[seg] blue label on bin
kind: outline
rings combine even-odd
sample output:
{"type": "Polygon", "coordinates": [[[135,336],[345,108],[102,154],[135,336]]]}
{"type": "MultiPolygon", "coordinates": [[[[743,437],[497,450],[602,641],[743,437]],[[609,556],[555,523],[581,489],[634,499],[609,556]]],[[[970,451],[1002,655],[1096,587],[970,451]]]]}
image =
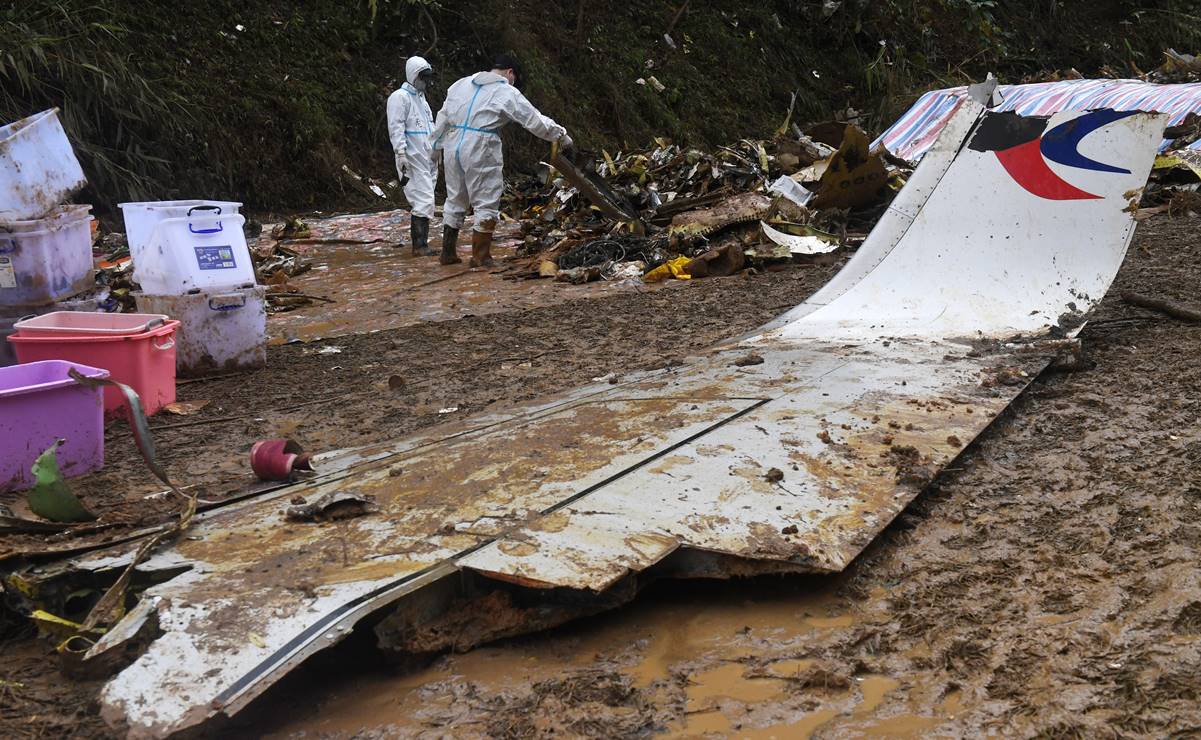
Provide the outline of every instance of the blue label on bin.
{"type": "Polygon", "coordinates": [[[224,246],[212,246],[194,247],[199,270],[231,269],[236,268],[236,263],[231,245],[224,246]]]}

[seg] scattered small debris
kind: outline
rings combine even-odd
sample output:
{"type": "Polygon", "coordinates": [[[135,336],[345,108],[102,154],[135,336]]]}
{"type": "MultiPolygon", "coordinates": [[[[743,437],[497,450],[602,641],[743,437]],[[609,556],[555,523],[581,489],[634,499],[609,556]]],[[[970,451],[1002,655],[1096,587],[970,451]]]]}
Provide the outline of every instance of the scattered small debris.
{"type": "Polygon", "coordinates": [[[985,388],[992,388],[1000,386],[1006,386],[1023,385],[1029,381],[1029,376],[1022,368],[1015,366],[1001,366],[992,368],[986,368],[983,372],[984,376],[980,385],[985,388]]]}
{"type": "Polygon", "coordinates": [[[183,416],[194,415],[209,405],[212,402],[208,400],[198,400],[194,401],[179,401],[164,405],[161,409],[166,413],[183,416]]]}
{"type": "Polygon", "coordinates": [[[293,217],[288,219],[272,228],[271,232],[271,236],[277,240],[286,239],[303,239],[311,236],[311,229],[302,219],[293,217]]]}
{"type": "Polygon", "coordinates": [[[750,353],[734,360],[733,365],[740,367],[759,365],[764,363],[764,357],[754,353],[750,353]]]}
{"type": "Polygon", "coordinates": [[[896,468],[896,479],[897,483],[923,487],[933,479],[935,471],[928,458],[922,455],[918,449],[910,445],[894,445],[884,454],[896,468]]]}

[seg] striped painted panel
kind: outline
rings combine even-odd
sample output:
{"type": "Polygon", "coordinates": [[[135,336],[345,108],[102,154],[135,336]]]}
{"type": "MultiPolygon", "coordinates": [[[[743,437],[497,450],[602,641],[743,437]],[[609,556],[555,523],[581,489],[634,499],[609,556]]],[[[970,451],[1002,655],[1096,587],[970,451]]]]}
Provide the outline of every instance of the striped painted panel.
{"type": "MultiPolygon", "coordinates": [[[[1102,108],[1164,112],[1170,115],[1168,126],[1178,124],[1191,112],[1201,113],[1201,83],[1154,84],[1131,80],[1085,80],[1081,79],[1019,85],[1000,85],[998,90],[1004,99],[998,110],[1011,110],[1026,115],[1047,115],[1066,110],[1086,110],[1102,108]]],[[[967,86],[930,91],[923,94],[907,112],[873,142],[873,147],[882,145],[895,155],[910,161],[917,161],[925,154],[967,94],[967,86]]],[[[1201,150],[1201,141],[1192,143],[1189,148],[1201,150]]],[[[1170,141],[1161,144],[1161,150],[1168,148],[1170,141]]]]}

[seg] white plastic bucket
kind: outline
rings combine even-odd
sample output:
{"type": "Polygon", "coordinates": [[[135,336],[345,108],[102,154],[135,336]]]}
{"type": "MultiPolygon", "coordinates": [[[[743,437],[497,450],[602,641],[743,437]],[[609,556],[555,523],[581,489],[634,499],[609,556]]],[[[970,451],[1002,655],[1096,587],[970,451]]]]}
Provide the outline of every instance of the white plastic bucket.
{"type": "Polygon", "coordinates": [[[67,216],[56,215],[43,221],[43,228],[14,232],[0,232],[0,307],[42,306],[79,293],[91,287],[94,282],[90,224],[93,219],[86,211],[77,209],[67,216]]]}
{"type": "Polygon", "coordinates": [[[242,204],[238,202],[203,200],[179,200],[173,201],[133,202],[119,204],[122,211],[126,228],[126,237],[131,249],[147,246],[157,224],[162,220],[196,215],[223,215],[238,214],[242,204]]]}
{"type": "Polygon", "coordinates": [[[237,290],[180,295],[164,295],[134,294],[138,310],[150,314],[164,314],[181,321],[176,337],[177,375],[191,377],[222,372],[231,372],[261,368],[266,365],[266,287],[257,286],[237,290]]]}
{"type": "Polygon", "coordinates": [[[139,283],[144,292],[156,295],[182,295],[191,292],[230,289],[254,285],[256,281],[254,268],[242,229],[245,218],[237,214],[203,215],[196,213],[191,216],[164,219],[158,222],[147,242],[141,245],[130,244],[134,268],[134,280],[139,283]]]}
{"type": "Polygon", "coordinates": [[[38,219],[86,185],[86,179],[54,108],[37,114],[0,128],[0,222],[38,219]]]}

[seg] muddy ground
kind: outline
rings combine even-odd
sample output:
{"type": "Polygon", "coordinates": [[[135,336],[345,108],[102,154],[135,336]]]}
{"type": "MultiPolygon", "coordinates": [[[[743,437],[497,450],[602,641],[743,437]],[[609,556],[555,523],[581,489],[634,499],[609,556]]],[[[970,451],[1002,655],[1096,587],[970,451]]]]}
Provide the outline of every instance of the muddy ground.
{"type": "MultiPolygon", "coordinates": [[[[255,704],[231,729],[236,734],[317,737],[626,735],[647,734],[834,737],[1003,734],[1056,737],[1168,736],[1201,733],[1201,500],[1198,355],[1201,329],[1125,306],[1116,296],[1122,289],[1192,301],[1201,271],[1197,220],[1156,217],[1142,224],[1116,285],[1082,335],[1092,369],[1044,375],[840,577],[766,578],[715,583],[661,583],[628,608],[551,631],[439,659],[423,670],[400,672],[374,657],[365,634],[313,661],[255,704]]],[[[155,420],[164,462],[178,480],[214,497],[247,484],[246,451],[260,437],[287,433],[312,451],[372,442],[438,422],[445,407],[469,414],[494,402],[522,400],[612,372],[655,366],[757,325],[807,296],[832,274],[837,265],[714,280],[308,344],[271,347],[270,368],[257,374],[181,385],[181,399],[212,401],[197,416],[155,420]],[[392,391],[387,380],[395,374],[406,382],[392,391]],[[317,354],[328,343],[342,352],[317,354]]],[[[0,667],[0,732],[7,736],[107,736],[94,705],[99,682],[62,679],[49,644],[10,627],[0,667]]],[[[171,502],[139,497],[162,488],[134,462],[111,454],[133,446],[120,424],[109,430],[109,469],[84,485],[89,504],[138,519],[171,502]]]]}

